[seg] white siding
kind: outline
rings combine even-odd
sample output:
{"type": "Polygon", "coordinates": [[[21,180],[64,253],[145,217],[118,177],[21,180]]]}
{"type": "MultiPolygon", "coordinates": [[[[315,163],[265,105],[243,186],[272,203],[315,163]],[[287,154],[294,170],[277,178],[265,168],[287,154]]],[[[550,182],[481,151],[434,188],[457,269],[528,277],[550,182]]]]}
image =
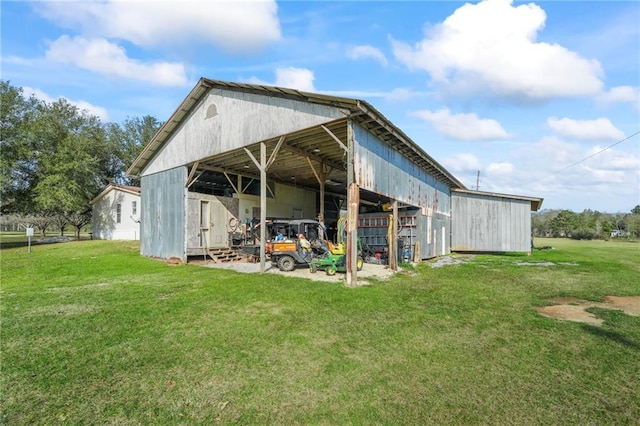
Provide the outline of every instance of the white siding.
{"type": "Polygon", "coordinates": [[[284,134],[344,117],[338,108],[328,106],[261,95],[218,89],[212,89],[175,132],[141,174],[144,176],[190,163],[194,161],[284,134]],[[208,117],[207,112],[214,109],[216,115],[208,117]]]}
{"type": "Polygon", "coordinates": [[[93,238],[97,239],[116,240],[140,240],[140,224],[139,224],[141,201],[140,195],[135,195],[115,188],[111,190],[93,206],[93,238]],[[117,223],[117,204],[121,205],[120,223],[117,223]],[[134,215],[132,208],[132,202],[136,202],[137,213],[134,215]]]}

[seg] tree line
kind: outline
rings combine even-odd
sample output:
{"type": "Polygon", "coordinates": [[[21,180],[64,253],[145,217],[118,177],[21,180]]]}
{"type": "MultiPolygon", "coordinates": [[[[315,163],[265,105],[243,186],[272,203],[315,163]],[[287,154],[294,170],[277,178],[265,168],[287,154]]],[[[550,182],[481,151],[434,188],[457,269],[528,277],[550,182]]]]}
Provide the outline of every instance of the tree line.
{"type": "Polygon", "coordinates": [[[598,212],[588,209],[578,213],[568,210],[545,210],[534,215],[532,219],[533,235],[537,237],[565,237],[575,239],[603,239],[607,240],[611,238],[640,238],[640,205],[636,205],[629,213],[619,213],[615,214],[598,212]]]}
{"type": "Polygon", "coordinates": [[[154,116],[128,117],[122,124],[105,122],[61,98],[51,103],[40,100],[33,96],[25,96],[23,89],[12,85],[9,81],[0,80],[0,213],[7,218],[34,226],[44,235],[47,230],[56,229],[63,234],[67,226],[73,226],[78,237],[81,229],[91,221],[91,200],[109,183],[132,185],[139,184],[126,176],[126,170],[147,143],[162,125],[154,116]]]}

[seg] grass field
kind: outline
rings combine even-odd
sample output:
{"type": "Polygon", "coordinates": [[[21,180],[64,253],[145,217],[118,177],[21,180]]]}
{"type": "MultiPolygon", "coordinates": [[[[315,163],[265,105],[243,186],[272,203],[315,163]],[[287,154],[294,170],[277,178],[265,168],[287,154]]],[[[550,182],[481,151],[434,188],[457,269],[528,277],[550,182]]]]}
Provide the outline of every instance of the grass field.
{"type": "Polygon", "coordinates": [[[460,265],[432,268],[425,264],[390,280],[356,288],[267,274],[248,275],[190,265],[172,266],[139,256],[136,242],[84,241],[37,246],[30,255],[22,248],[1,250],[1,424],[399,424],[640,424],[640,317],[632,317],[615,310],[592,308],[605,321],[601,327],[541,317],[534,309],[554,297],[573,296],[594,301],[608,295],[625,296],[640,295],[640,244],[594,241],[538,240],[535,246],[552,245],[556,249],[525,255],[479,255],[460,265]]]}

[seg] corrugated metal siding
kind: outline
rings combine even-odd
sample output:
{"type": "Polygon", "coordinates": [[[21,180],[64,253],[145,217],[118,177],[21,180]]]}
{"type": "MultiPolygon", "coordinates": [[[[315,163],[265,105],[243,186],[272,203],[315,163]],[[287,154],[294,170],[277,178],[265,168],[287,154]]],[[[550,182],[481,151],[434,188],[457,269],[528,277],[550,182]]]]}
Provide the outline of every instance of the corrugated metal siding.
{"type": "Polygon", "coordinates": [[[354,147],[356,180],[360,188],[377,193],[410,205],[429,208],[434,212],[446,215],[450,215],[450,191],[448,187],[399,152],[359,125],[355,122],[354,129],[355,149],[354,147]]]}
{"type": "Polygon", "coordinates": [[[529,252],[531,248],[531,205],[529,201],[467,193],[461,194],[453,192],[452,197],[452,210],[453,222],[451,251],[496,252],[529,252]]]}
{"type": "Polygon", "coordinates": [[[450,253],[450,246],[451,216],[437,213],[430,215],[426,215],[420,214],[418,217],[419,228],[420,259],[427,259],[450,253]]]}
{"type": "Polygon", "coordinates": [[[141,177],[141,194],[142,198],[141,205],[141,255],[163,258],[178,257],[186,262],[186,254],[185,249],[186,207],[185,203],[187,192],[185,185],[187,174],[187,167],[179,167],[162,172],[141,177]]]}
{"type": "Polygon", "coordinates": [[[359,125],[354,124],[355,146],[355,170],[357,183],[363,189],[383,195],[400,202],[420,207],[422,211],[418,212],[415,240],[420,242],[420,258],[427,259],[450,252],[451,206],[451,193],[448,186],[411,161],[399,152],[359,125]]]}
{"type": "Polygon", "coordinates": [[[217,89],[212,89],[175,132],[167,143],[144,170],[142,176],[185,164],[286,133],[320,124],[335,119],[344,117],[340,109],[335,107],[262,95],[217,89]]]}

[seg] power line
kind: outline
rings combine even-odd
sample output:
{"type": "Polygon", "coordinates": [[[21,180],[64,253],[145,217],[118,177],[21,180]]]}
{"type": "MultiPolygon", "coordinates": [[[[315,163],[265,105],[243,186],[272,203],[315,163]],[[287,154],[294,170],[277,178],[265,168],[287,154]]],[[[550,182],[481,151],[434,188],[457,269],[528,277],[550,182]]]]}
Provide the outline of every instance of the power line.
{"type": "Polygon", "coordinates": [[[585,161],[596,156],[605,151],[608,150],[613,147],[626,141],[639,134],[640,134],[640,131],[636,131],[636,132],[625,138],[609,146],[608,146],[601,150],[572,164],[556,171],[551,173],[552,174],[558,173],[572,167],[585,161]]]}
{"type": "Polygon", "coordinates": [[[632,138],[640,133],[640,131],[636,131],[636,132],[608,146],[597,152],[590,155],[567,166],[561,169],[551,172],[547,175],[534,181],[532,181],[520,186],[528,185],[535,182],[546,179],[554,175],[564,171],[579,164],[600,154],[632,138]]]}

